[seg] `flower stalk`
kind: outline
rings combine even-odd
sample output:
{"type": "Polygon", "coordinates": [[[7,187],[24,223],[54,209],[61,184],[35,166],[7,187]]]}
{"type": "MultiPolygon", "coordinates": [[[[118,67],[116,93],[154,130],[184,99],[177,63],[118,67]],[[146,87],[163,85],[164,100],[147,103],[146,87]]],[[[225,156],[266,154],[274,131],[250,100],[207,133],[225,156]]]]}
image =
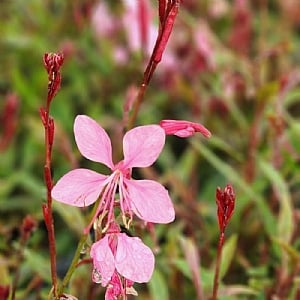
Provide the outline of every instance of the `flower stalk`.
{"type": "Polygon", "coordinates": [[[45,137],[45,156],[44,175],[44,179],[47,191],[46,192],[47,203],[42,206],[44,219],[48,234],[51,270],[52,288],[54,298],[57,299],[58,296],[57,291],[57,280],[56,257],[56,250],[54,226],[52,208],[52,201],[51,192],[53,185],[51,170],[51,164],[52,148],[54,136],[54,121],[50,114],[50,104],[60,87],[61,80],[60,67],[62,66],[64,58],[62,54],[50,53],[46,53],[44,56],[44,65],[48,74],[48,90],[46,104],[46,108],[40,108],[40,116],[44,127],[45,137]]]}
{"type": "Polygon", "coordinates": [[[213,293],[212,300],[217,300],[217,295],[219,283],[219,277],[220,269],[222,254],[222,249],[224,244],[225,236],[225,230],[231,217],[233,213],[235,202],[235,193],[232,186],[229,184],[227,184],[223,192],[219,186],[216,191],[216,197],[217,211],[219,227],[220,233],[217,252],[216,264],[214,280],[213,289],[213,293]]]}
{"type": "Polygon", "coordinates": [[[150,81],[157,66],[160,62],[168,41],[171,34],[176,17],[178,13],[181,0],[159,0],[158,14],[159,18],[159,29],[158,34],[155,45],[147,66],[144,73],[143,80],[136,98],[134,104],[131,116],[130,116],[128,124],[128,129],[133,128],[140,106],[143,101],[145,93],[150,81]]]}

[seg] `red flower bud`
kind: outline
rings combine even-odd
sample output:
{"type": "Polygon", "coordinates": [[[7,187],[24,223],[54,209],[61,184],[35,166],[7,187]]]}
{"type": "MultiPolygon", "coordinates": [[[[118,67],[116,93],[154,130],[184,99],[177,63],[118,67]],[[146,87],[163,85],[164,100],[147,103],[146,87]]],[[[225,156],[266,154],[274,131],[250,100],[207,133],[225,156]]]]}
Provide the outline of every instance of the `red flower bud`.
{"type": "Polygon", "coordinates": [[[161,61],[163,53],[165,49],[174,25],[175,19],[177,15],[178,14],[180,1],[179,0],[175,0],[173,1],[168,3],[168,5],[167,10],[165,7],[165,3],[162,2],[164,1],[160,1],[159,6],[159,15],[161,28],[161,31],[156,43],[154,53],[154,61],[155,63],[159,63],[161,61]],[[165,13],[164,15],[163,11],[164,7],[166,10],[165,13]],[[161,19],[163,19],[163,15],[165,16],[164,20],[161,19]]]}
{"type": "Polygon", "coordinates": [[[64,57],[62,53],[45,53],[44,56],[44,65],[47,71],[48,75],[48,96],[47,100],[50,101],[52,100],[59,89],[60,87],[61,80],[60,67],[62,66],[64,59],[64,57]]]}
{"type": "Polygon", "coordinates": [[[217,188],[216,193],[216,199],[218,219],[220,231],[224,231],[233,213],[235,202],[235,194],[233,188],[230,184],[227,184],[223,192],[220,187],[217,188]]]}

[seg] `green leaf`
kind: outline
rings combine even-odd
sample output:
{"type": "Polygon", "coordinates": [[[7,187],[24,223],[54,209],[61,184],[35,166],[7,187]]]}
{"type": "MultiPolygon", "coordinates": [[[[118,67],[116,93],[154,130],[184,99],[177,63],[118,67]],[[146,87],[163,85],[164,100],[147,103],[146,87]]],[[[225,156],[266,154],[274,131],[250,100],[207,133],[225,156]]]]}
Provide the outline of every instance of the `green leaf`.
{"type": "Polygon", "coordinates": [[[269,163],[263,160],[259,160],[259,165],[261,169],[268,178],[272,183],[275,190],[278,198],[280,202],[280,208],[277,225],[277,236],[279,239],[288,243],[290,242],[294,228],[293,220],[293,216],[292,212],[293,210],[291,198],[288,188],[281,174],[269,163]]]}
{"type": "Polygon", "coordinates": [[[23,264],[24,272],[25,273],[27,274],[27,270],[26,273],[25,271],[28,267],[31,271],[32,270],[41,276],[45,282],[50,283],[51,283],[51,276],[49,266],[49,257],[45,257],[38,253],[34,251],[29,249],[25,249],[24,253],[25,263],[23,264]]]}
{"type": "Polygon", "coordinates": [[[74,207],[60,203],[56,201],[53,201],[53,208],[59,213],[62,218],[66,223],[68,227],[69,228],[75,232],[78,236],[81,236],[86,225],[85,220],[82,214],[80,209],[78,207],[74,207]]]}
{"type": "Polygon", "coordinates": [[[291,260],[292,261],[296,264],[299,260],[300,262],[300,253],[294,248],[288,244],[279,239],[273,238],[272,241],[279,245],[289,256],[291,260]]]}
{"type": "Polygon", "coordinates": [[[152,276],[151,280],[148,284],[151,296],[153,300],[168,300],[169,298],[169,294],[167,285],[165,280],[163,276],[159,270],[155,269],[155,270],[152,276]]]}
{"type": "Polygon", "coordinates": [[[220,279],[222,279],[226,274],[232,261],[236,250],[237,242],[237,235],[235,234],[225,241],[222,251],[222,257],[220,269],[220,279]]]}
{"type": "Polygon", "coordinates": [[[273,81],[263,85],[257,92],[257,93],[256,97],[259,102],[266,102],[270,101],[273,97],[278,95],[279,85],[278,81],[273,81]]]}

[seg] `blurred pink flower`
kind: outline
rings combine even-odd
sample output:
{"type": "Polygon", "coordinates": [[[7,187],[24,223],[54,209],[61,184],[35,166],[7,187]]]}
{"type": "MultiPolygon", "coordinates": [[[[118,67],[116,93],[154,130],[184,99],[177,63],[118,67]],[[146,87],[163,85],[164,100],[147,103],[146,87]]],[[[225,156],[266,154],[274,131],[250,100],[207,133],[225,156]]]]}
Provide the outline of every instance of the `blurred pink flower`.
{"type": "Polygon", "coordinates": [[[64,203],[74,206],[83,207],[91,205],[97,200],[100,195],[101,198],[96,213],[91,223],[85,230],[85,232],[89,231],[90,227],[97,217],[102,212],[107,212],[107,225],[113,219],[114,207],[115,202],[118,201],[121,209],[125,226],[127,225],[126,220],[126,215],[130,217],[129,223],[132,219],[133,213],[146,222],[161,223],[168,223],[173,221],[175,217],[174,208],[167,190],[160,183],[150,180],[135,180],[131,178],[131,171],[133,167],[147,167],[153,164],[158,157],[165,143],[165,134],[161,127],[154,125],[139,126],[127,132],[123,139],[123,145],[124,159],[115,165],[112,160],[112,148],[110,138],[102,127],[97,122],[85,115],[80,115],[76,117],[74,124],[74,132],[77,145],[82,155],[88,159],[105,165],[111,169],[112,173],[108,176],[86,169],[76,169],[69,172],[59,180],[52,190],[52,197],[58,201],[64,203]],[[119,194],[119,200],[114,200],[117,190],[119,194]]]}
{"type": "Polygon", "coordinates": [[[199,132],[204,136],[208,138],[212,135],[211,134],[209,130],[207,129],[202,125],[198,123],[191,122],[183,120],[164,120],[160,121],[160,126],[164,129],[166,134],[169,135],[175,135],[183,138],[188,137],[193,135],[197,132],[199,132]]]}
{"type": "Polygon", "coordinates": [[[247,55],[251,49],[252,35],[252,25],[253,19],[248,0],[234,0],[233,19],[233,25],[231,33],[229,38],[229,42],[232,48],[239,53],[247,55]]]}
{"type": "Polygon", "coordinates": [[[149,1],[143,0],[136,1],[128,0],[123,0],[125,11],[122,17],[122,21],[127,35],[128,44],[131,51],[138,51],[144,49],[146,55],[150,56],[152,52],[158,32],[158,28],[152,22],[153,18],[155,14],[153,8],[150,6],[149,1]]]}
{"type": "MultiPolygon", "coordinates": [[[[137,1],[127,0],[123,0],[124,11],[121,16],[117,16],[112,13],[105,2],[99,2],[95,7],[92,17],[91,25],[97,36],[102,37],[111,38],[124,31],[127,43],[126,47],[117,43],[116,40],[112,50],[112,55],[116,63],[123,65],[129,60],[130,53],[142,51],[146,58],[151,56],[158,34],[159,30],[158,26],[155,22],[156,11],[148,0],[141,0],[137,1]]],[[[164,52],[164,57],[162,63],[168,68],[174,68],[176,64],[176,60],[173,54],[167,48],[164,52]]]]}
{"type": "Polygon", "coordinates": [[[203,70],[214,70],[216,67],[215,56],[216,58],[215,52],[215,48],[213,40],[213,35],[207,23],[201,21],[197,25],[197,26],[194,31],[194,40],[196,48],[196,59],[193,60],[194,64],[194,66],[197,66],[200,71],[203,70]]]}
{"type": "Polygon", "coordinates": [[[115,233],[107,233],[103,238],[92,245],[90,253],[93,261],[94,270],[92,276],[92,280],[97,283],[101,283],[103,287],[107,286],[111,288],[108,292],[112,296],[118,296],[122,294],[123,290],[122,284],[119,278],[119,274],[129,281],[127,287],[131,287],[134,282],[142,283],[150,281],[154,268],[154,256],[150,248],[143,244],[139,238],[135,237],[130,237],[123,233],[117,232],[115,233]]]}
{"type": "Polygon", "coordinates": [[[100,1],[95,7],[91,17],[91,23],[92,27],[99,36],[110,37],[113,35],[117,28],[118,27],[116,23],[116,18],[113,18],[113,17],[104,1],[100,1]]]}

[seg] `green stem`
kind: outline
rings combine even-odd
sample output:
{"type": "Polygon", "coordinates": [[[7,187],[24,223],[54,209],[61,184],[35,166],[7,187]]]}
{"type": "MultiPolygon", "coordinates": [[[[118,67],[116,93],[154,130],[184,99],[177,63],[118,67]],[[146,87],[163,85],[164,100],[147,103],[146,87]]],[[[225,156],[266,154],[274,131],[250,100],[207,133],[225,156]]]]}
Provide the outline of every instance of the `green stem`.
{"type": "Polygon", "coordinates": [[[68,284],[70,280],[72,275],[76,268],[79,260],[82,249],[86,241],[88,234],[86,234],[82,236],[79,242],[75,253],[71,264],[60,286],[59,285],[58,294],[60,296],[62,294],[65,288],[68,284]]]}
{"type": "MultiPolygon", "coordinates": [[[[82,235],[78,244],[77,248],[70,266],[62,282],[59,287],[58,292],[58,296],[62,295],[65,288],[68,284],[77,266],[80,256],[82,249],[86,241],[89,234],[89,233],[82,235]]],[[[98,204],[99,206],[99,201],[97,201],[94,206],[89,216],[89,219],[93,218],[93,217],[97,210],[98,204]]]]}

